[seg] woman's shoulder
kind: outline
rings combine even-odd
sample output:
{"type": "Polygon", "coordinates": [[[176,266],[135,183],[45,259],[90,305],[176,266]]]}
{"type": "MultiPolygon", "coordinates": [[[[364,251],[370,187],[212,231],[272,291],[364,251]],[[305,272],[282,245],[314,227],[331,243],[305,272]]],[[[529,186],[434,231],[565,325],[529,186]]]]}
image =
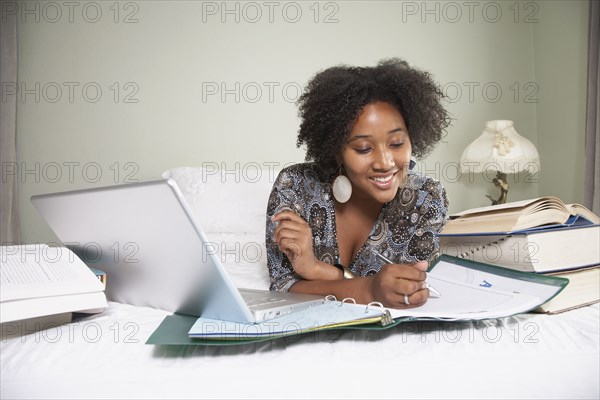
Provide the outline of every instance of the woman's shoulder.
{"type": "Polygon", "coordinates": [[[317,164],[313,162],[306,162],[302,163],[297,163],[285,166],[285,167],[281,169],[281,172],[296,173],[302,173],[308,171],[317,173],[319,169],[318,168],[317,164]]]}
{"type": "Polygon", "coordinates": [[[319,169],[314,163],[301,163],[288,166],[281,170],[272,188],[269,206],[275,212],[277,207],[282,204],[293,205],[308,222],[312,218],[307,214],[316,206],[329,210],[333,210],[332,196],[330,185],[319,179],[319,169]]]}
{"type": "Polygon", "coordinates": [[[429,176],[416,171],[410,171],[407,176],[407,181],[405,187],[414,190],[423,191],[429,193],[433,195],[440,195],[446,191],[440,181],[429,176]]]}
{"type": "Polygon", "coordinates": [[[427,204],[432,205],[437,208],[445,210],[448,206],[448,201],[445,189],[440,181],[436,179],[416,171],[410,171],[407,176],[405,185],[399,190],[393,202],[405,206],[411,205],[412,206],[423,204],[427,204]]]}
{"type": "Polygon", "coordinates": [[[299,163],[290,165],[283,168],[280,172],[278,177],[278,181],[298,180],[307,181],[318,182],[322,182],[320,170],[316,164],[312,162],[308,162],[304,163],[299,163]]]}

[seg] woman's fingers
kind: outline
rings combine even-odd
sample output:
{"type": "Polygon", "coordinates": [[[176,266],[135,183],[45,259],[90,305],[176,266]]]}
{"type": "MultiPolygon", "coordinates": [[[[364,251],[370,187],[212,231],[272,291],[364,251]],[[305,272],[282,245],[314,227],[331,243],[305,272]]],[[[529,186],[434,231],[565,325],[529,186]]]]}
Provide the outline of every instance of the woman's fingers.
{"type": "Polygon", "coordinates": [[[428,293],[425,284],[427,263],[422,262],[414,265],[402,264],[388,264],[384,265],[378,274],[378,291],[387,305],[396,308],[404,308],[408,306],[412,307],[421,305],[427,301],[428,293]]]}
{"type": "Polygon", "coordinates": [[[389,279],[403,279],[415,281],[424,281],[427,277],[425,270],[421,269],[422,265],[417,266],[419,263],[411,265],[409,264],[387,264],[383,266],[379,273],[389,279]]]}
{"type": "Polygon", "coordinates": [[[409,295],[407,295],[407,299],[410,301],[405,305],[413,305],[418,306],[424,304],[427,300],[429,296],[428,291],[429,290],[423,289],[420,290],[415,292],[409,295]]]}
{"type": "Polygon", "coordinates": [[[309,225],[301,216],[292,211],[285,210],[277,214],[272,217],[272,221],[277,224],[274,231],[273,239],[279,248],[288,258],[293,266],[294,270],[301,275],[305,269],[314,265],[314,257],[312,248],[313,244],[312,233],[309,225]]]}
{"type": "Polygon", "coordinates": [[[299,215],[295,212],[288,210],[284,210],[272,216],[271,219],[274,222],[279,222],[284,220],[288,220],[297,222],[302,223],[306,223],[306,221],[299,215]]]}

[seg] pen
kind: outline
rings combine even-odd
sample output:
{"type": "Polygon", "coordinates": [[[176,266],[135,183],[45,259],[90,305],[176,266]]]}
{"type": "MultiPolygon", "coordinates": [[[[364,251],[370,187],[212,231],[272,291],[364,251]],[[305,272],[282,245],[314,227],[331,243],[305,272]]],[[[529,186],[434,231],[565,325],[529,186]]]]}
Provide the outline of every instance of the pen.
{"type": "MultiPolygon", "coordinates": [[[[430,292],[432,296],[430,297],[441,297],[441,293],[434,288],[426,282],[426,287],[430,292]]],[[[387,263],[388,264],[394,264],[393,262],[384,256],[380,253],[374,250],[371,251],[376,255],[377,259],[378,258],[383,262],[387,263]]]]}

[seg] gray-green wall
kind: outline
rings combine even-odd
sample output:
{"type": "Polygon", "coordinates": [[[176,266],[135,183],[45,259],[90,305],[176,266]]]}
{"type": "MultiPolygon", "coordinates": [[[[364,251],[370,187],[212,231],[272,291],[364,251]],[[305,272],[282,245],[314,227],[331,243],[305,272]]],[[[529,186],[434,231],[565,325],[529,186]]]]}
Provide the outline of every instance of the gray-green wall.
{"type": "Polygon", "coordinates": [[[509,201],[554,194],[569,202],[582,201],[583,144],[584,136],[587,22],[588,1],[432,2],[411,1],[255,2],[134,1],[130,2],[29,2],[28,7],[19,2],[19,83],[17,124],[21,219],[24,242],[55,241],[55,237],[28,200],[34,194],[157,178],[167,168],[215,163],[229,169],[286,164],[303,160],[304,151],[295,147],[298,120],[294,103],[299,91],[316,71],[338,63],[370,65],[383,58],[400,57],[432,73],[449,95],[447,106],[455,119],[446,137],[431,155],[418,164],[421,170],[441,180],[448,191],[451,212],[489,204],[484,194],[497,195],[495,188],[481,176],[471,177],[458,174],[457,163],[465,146],[480,134],[487,119],[512,119],[518,131],[539,147],[542,165],[540,174],[508,176],[511,186],[509,201]]]}
{"type": "Polygon", "coordinates": [[[534,56],[534,68],[536,80],[540,87],[540,93],[536,111],[537,131],[537,146],[540,153],[542,166],[539,187],[540,195],[555,195],[567,202],[583,202],[583,191],[586,100],[588,14],[587,3],[554,2],[540,2],[545,17],[534,26],[532,47],[534,56]]]}

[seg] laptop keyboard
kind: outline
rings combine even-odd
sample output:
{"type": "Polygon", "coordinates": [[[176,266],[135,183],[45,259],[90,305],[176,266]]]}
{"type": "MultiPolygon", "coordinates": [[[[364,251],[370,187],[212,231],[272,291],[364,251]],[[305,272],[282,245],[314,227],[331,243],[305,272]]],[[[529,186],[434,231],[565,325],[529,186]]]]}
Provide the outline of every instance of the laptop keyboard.
{"type": "Polygon", "coordinates": [[[285,299],[281,299],[273,297],[268,297],[268,293],[260,293],[246,292],[244,291],[240,293],[243,299],[249,307],[256,307],[266,305],[271,305],[283,302],[285,302],[285,299]]]}

